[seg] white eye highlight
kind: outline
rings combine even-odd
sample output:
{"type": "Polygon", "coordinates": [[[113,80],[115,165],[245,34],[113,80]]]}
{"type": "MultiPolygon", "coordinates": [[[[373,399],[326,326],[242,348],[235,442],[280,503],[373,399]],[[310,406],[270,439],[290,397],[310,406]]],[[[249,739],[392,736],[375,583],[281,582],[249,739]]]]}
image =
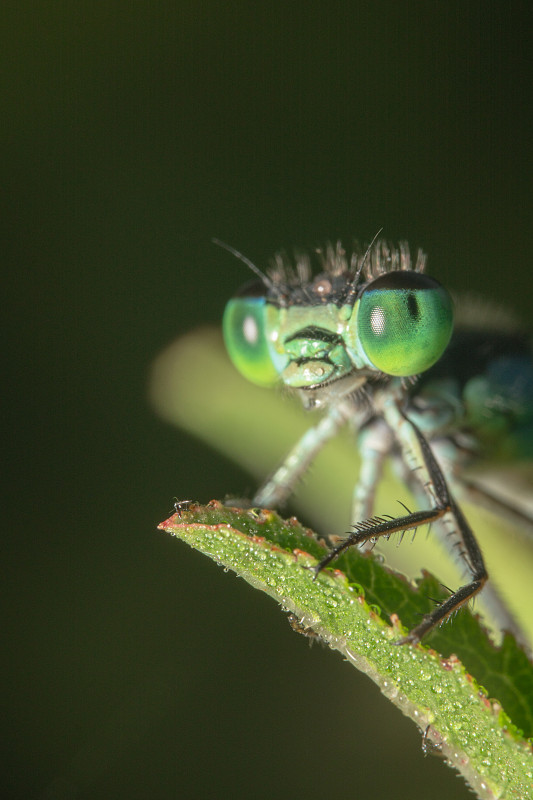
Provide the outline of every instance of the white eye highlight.
{"type": "Polygon", "coordinates": [[[249,315],[244,318],[242,326],[244,338],[248,344],[253,345],[257,343],[259,336],[259,331],[257,323],[255,319],[252,315],[249,315]]]}
{"type": "Polygon", "coordinates": [[[373,333],[377,335],[382,335],[385,331],[386,324],[385,323],[385,316],[383,308],[377,305],[372,311],[370,315],[370,323],[373,333]]]}

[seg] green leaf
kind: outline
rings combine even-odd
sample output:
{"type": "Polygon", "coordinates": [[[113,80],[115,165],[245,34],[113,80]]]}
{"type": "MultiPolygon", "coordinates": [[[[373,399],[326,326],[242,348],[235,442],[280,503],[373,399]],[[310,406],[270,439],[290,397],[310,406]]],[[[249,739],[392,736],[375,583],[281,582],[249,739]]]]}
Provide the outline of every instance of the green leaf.
{"type": "MultiPolygon", "coordinates": [[[[533,784],[533,754],[530,744],[524,741],[515,720],[520,718],[531,726],[531,714],[504,682],[498,684],[508,702],[488,699],[492,689],[481,687],[457,654],[445,656],[428,647],[440,633],[433,634],[423,646],[398,646],[394,643],[406,632],[395,613],[390,621],[386,607],[402,611],[402,623],[410,623],[429,606],[425,592],[439,593],[439,583],[427,575],[418,590],[402,577],[387,570],[380,561],[353,549],[337,560],[338,569],[322,571],[315,580],[308,568],[327,551],[314,534],[292,518],[286,523],[276,513],[255,509],[241,511],[213,501],[206,507],[190,505],[158,526],[208,555],[278,601],[285,610],[294,614],[305,632],[319,636],[377,683],[385,695],[424,730],[429,726],[429,740],[436,742],[449,763],[457,768],[480,797],[530,797],[533,784]],[[516,716],[511,722],[510,707],[516,716]]],[[[520,673],[523,687],[533,696],[533,669],[511,639],[506,639],[500,651],[495,649],[477,620],[467,610],[460,613],[453,627],[461,632],[459,638],[467,656],[476,651],[482,673],[489,684],[499,659],[520,673]]]]}

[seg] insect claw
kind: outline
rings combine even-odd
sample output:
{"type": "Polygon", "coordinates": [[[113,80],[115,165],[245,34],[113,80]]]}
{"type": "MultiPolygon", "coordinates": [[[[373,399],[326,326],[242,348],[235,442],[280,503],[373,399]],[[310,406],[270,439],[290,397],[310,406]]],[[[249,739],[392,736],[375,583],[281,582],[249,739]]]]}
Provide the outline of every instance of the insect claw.
{"type": "Polygon", "coordinates": [[[313,577],[312,578],[314,582],[317,578],[319,573],[322,571],[323,567],[321,565],[321,561],[317,564],[312,566],[303,566],[303,569],[313,573],[313,577]]]}
{"type": "Polygon", "coordinates": [[[393,645],[397,646],[401,646],[407,644],[417,645],[420,641],[420,638],[413,630],[404,637],[392,643],[393,645]]]}

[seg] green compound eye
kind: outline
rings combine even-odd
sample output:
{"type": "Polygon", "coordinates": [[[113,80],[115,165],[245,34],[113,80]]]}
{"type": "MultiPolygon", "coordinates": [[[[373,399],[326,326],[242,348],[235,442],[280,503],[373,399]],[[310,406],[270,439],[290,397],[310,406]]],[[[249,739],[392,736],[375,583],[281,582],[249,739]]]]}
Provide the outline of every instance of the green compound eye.
{"type": "Polygon", "coordinates": [[[379,370],[392,376],[409,376],[424,372],[440,358],[450,339],[453,327],[453,304],[448,292],[434,279],[416,272],[399,271],[382,275],[370,283],[360,296],[357,320],[358,336],[363,349],[370,362],[379,370]]]}
{"type": "Polygon", "coordinates": [[[223,318],[223,332],[226,348],[231,360],[240,373],[251,382],[264,387],[269,387],[278,382],[279,377],[270,358],[267,340],[265,334],[265,296],[254,294],[261,287],[264,294],[264,285],[254,282],[253,286],[247,286],[242,290],[243,294],[234,298],[227,303],[223,318]]]}

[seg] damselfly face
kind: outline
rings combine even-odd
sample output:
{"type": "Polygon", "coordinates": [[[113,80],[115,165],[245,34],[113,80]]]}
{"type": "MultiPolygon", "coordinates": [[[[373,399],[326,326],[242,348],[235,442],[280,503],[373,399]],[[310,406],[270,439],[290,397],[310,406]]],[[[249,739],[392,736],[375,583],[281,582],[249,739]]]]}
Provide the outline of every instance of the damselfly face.
{"type": "Polygon", "coordinates": [[[341,248],[329,249],[322,258],[323,271],[311,277],[309,259],[301,256],[293,270],[280,258],[266,280],[249,283],[226,306],[223,323],[224,336],[229,355],[237,368],[246,378],[259,385],[270,386],[280,382],[288,387],[313,393],[318,406],[324,388],[340,382],[326,394],[330,397],[353,392],[373,376],[411,376],[426,370],[440,358],[451,336],[453,324],[453,307],[449,294],[437,281],[423,274],[424,259],[421,253],[413,267],[406,246],[400,251],[392,251],[382,242],[371,251],[369,262],[365,265],[360,254],[347,261],[341,248]]]}

